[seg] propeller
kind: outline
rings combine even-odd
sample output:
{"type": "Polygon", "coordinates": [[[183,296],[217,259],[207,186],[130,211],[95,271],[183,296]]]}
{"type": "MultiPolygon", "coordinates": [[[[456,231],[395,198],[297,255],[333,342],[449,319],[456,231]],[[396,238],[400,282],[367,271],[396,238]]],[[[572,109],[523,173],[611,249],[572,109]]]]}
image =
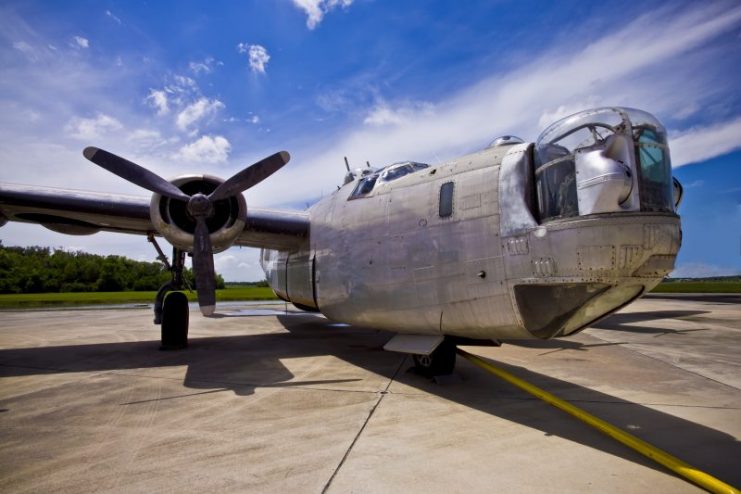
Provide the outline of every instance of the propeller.
{"type": "Polygon", "coordinates": [[[261,160],[242,170],[218,186],[214,191],[207,195],[200,193],[190,195],[186,194],[174,185],[150,171],[128,160],[96,147],[87,147],[83,152],[84,156],[93,163],[126,180],[158,194],[173,199],[187,202],[187,210],[196,222],[193,250],[193,268],[196,280],[198,300],[202,313],[207,316],[212,315],[215,308],[215,275],[212,246],[207,221],[214,213],[214,202],[239,194],[259,183],[277,171],[291,159],[289,153],[282,151],[261,160]]]}

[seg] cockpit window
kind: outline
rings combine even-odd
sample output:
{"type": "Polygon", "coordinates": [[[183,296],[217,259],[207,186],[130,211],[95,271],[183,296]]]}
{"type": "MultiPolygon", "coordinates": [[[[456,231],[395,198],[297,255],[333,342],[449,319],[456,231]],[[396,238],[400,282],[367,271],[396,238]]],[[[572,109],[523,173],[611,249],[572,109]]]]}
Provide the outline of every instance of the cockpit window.
{"type": "Polygon", "coordinates": [[[360,179],[348,199],[354,199],[364,197],[371,193],[377,184],[390,182],[407,175],[429,167],[428,164],[413,162],[403,162],[390,165],[360,179]]]}
{"type": "Polygon", "coordinates": [[[350,196],[349,199],[354,199],[359,197],[363,197],[367,195],[372,191],[379,176],[378,174],[373,174],[360,179],[350,196]]]}
{"type": "Polygon", "coordinates": [[[673,187],[671,169],[666,142],[666,137],[654,128],[647,126],[633,127],[637,155],[640,166],[640,179],[639,184],[640,188],[641,208],[644,211],[674,212],[673,187]]]}
{"type": "Polygon", "coordinates": [[[409,165],[397,165],[388,168],[381,174],[380,178],[382,182],[387,182],[392,181],[413,172],[415,170],[409,165]]]}
{"type": "Polygon", "coordinates": [[[389,182],[395,180],[404,176],[429,167],[427,164],[414,162],[403,162],[401,163],[397,163],[390,165],[382,170],[380,174],[380,182],[389,182]]]}

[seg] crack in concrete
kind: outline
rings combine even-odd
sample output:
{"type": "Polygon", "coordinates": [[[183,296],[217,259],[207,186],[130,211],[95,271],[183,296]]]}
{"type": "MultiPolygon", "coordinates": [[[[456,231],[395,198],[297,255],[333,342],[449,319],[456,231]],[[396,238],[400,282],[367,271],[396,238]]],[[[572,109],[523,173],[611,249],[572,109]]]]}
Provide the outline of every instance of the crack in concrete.
{"type": "Polygon", "coordinates": [[[355,445],[368,424],[373,415],[383,399],[389,394],[389,388],[399,373],[407,357],[405,354],[396,370],[383,391],[379,392],[379,398],[371,409],[363,424],[358,431],[336,468],[322,490],[322,494],[325,494],[328,490],[339,471],[344,464],[355,445]]]}

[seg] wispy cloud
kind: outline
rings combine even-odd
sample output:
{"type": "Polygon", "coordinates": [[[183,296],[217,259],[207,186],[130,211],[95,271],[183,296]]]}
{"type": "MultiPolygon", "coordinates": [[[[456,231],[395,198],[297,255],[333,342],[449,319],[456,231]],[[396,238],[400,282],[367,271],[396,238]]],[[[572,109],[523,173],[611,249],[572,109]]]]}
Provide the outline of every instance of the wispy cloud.
{"type": "Polygon", "coordinates": [[[113,14],[110,10],[106,10],[105,15],[116,23],[120,25],[122,24],[122,22],[120,18],[113,14]]]}
{"type": "Polygon", "coordinates": [[[271,57],[268,53],[266,47],[256,44],[238,43],[237,47],[238,53],[247,53],[248,55],[249,66],[253,72],[265,74],[265,68],[271,57]]]}
{"type": "Polygon", "coordinates": [[[215,68],[217,66],[223,65],[223,62],[218,61],[213,57],[207,57],[200,61],[193,61],[189,62],[189,68],[193,73],[197,75],[206,74],[210,74],[215,68]]]}
{"type": "Polygon", "coordinates": [[[682,132],[670,133],[670,150],[673,167],[678,167],[703,161],[716,156],[722,155],[741,148],[741,117],[736,119],[703,127],[695,127],[682,132]]]}
{"type": "Polygon", "coordinates": [[[28,43],[24,41],[16,41],[12,43],[13,48],[30,58],[35,58],[35,51],[32,46],[28,43]]]}
{"type": "Polygon", "coordinates": [[[413,118],[418,118],[424,115],[432,116],[434,113],[434,108],[432,104],[423,102],[408,103],[406,102],[394,107],[384,101],[380,101],[371,109],[363,121],[364,124],[372,126],[397,126],[407,123],[413,118]]]}
{"type": "MultiPolygon", "coordinates": [[[[446,98],[418,108],[373,105],[358,123],[338,135],[334,146],[293,150],[294,160],[303,165],[292,167],[290,176],[273,186],[271,193],[259,198],[273,202],[277,196],[288,202],[319,196],[322,192],[331,190],[341,173],[340,163],[343,155],[380,164],[406,159],[429,160],[436,156],[444,158],[480,148],[499,134],[516,134],[532,140],[543,127],[559,117],[586,107],[620,105],[646,109],[661,118],[673,115],[677,109],[702,98],[715,89],[713,81],[707,79],[716,60],[706,59],[689,68],[673,62],[679,57],[684,57],[720,35],[738,27],[741,22],[741,7],[729,4],[703,5],[677,12],[667,8],[648,13],[614,32],[602,33],[579,45],[554,47],[527,61],[511,72],[491,75],[446,98]]],[[[737,123],[721,126],[725,135],[734,133],[737,123]]],[[[730,149],[728,143],[714,148],[716,156],[730,149]]],[[[682,141],[679,141],[678,162],[696,158],[683,158],[682,141]]],[[[704,157],[714,149],[706,145],[704,157]]],[[[729,142],[738,142],[738,135],[729,142]]]]}
{"type": "Polygon", "coordinates": [[[311,30],[315,29],[317,25],[321,22],[325,15],[331,11],[339,7],[346,8],[350,6],[353,2],[353,0],[292,0],[293,4],[298,8],[304,11],[307,16],[306,26],[311,30]]]}

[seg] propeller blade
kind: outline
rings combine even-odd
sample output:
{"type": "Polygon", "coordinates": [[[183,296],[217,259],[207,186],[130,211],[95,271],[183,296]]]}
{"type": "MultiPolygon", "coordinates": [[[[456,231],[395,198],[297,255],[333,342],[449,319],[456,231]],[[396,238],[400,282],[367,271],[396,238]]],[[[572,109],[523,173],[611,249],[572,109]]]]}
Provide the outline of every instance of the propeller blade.
{"type": "Polygon", "coordinates": [[[236,195],[252,187],[265,179],[277,171],[289,161],[290,157],[289,153],[285,151],[281,151],[270,156],[250,166],[239,172],[218,186],[208,197],[212,202],[236,195]]]}
{"type": "Polygon", "coordinates": [[[215,274],[213,256],[213,252],[205,216],[196,216],[196,226],[194,234],[193,259],[193,270],[195,276],[198,300],[201,312],[205,316],[209,316],[213,314],[215,309],[215,274]]]}
{"type": "Polygon", "coordinates": [[[89,160],[99,166],[124,179],[151,191],[170,198],[185,201],[189,201],[189,196],[184,193],[174,185],[148,170],[132,162],[101,149],[94,147],[86,147],[83,152],[84,156],[89,160]]]}

